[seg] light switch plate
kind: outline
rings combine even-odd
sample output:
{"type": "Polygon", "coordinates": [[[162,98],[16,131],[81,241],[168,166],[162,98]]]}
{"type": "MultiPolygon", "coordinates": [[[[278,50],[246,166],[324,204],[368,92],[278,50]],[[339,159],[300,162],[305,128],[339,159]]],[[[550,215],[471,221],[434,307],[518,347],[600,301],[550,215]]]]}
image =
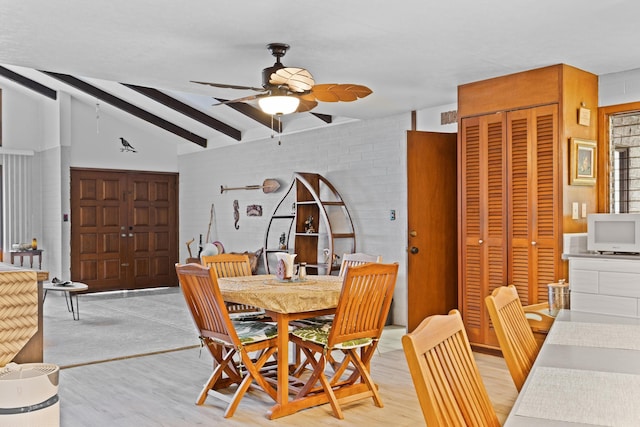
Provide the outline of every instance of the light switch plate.
{"type": "Polygon", "coordinates": [[[587,216],[587,203],[582,203],[581,217],[584,218],[588,217],[587,216]]]}
{"type": "Polygon", "coordinates": [[[577,202],[573,202],[572,205],[572,219],[576,220],[579,219],[579,203],[577,202]]]}

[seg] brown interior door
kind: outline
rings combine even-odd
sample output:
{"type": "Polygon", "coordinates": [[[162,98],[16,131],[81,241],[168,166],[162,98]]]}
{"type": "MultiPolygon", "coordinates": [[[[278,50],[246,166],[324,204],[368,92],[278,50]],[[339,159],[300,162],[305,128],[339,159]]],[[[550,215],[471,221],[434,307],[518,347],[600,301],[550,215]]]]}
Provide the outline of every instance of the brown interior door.
{"type": "Polygon", "coordinates": [[[92,291],[99,291],[166,286],[175,286],[177,282],[174,265],[177,260],[177,175],[173,174],[73,169],[71,175],[71,280],[87,283],[92,291]]]}
{"type": "Polygon", "coordinates": [[[407,137],[408,221],[408,330],[412,331],[425,317],[435,314],[446,314],[449,310],[457,307],[457,161],[456,153],[457,134],[409,131],[407,137]]]}

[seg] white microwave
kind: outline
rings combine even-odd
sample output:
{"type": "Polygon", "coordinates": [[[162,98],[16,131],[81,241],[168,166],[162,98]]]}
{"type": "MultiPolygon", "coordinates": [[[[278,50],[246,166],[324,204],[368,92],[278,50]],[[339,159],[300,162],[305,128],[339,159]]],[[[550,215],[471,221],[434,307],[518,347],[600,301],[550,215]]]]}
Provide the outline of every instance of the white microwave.
{"type": "Polygon", "coordinates": [[[640,253],[640,214],[589,214],[587,220],[587,251],[622,253],[640,253]]]}

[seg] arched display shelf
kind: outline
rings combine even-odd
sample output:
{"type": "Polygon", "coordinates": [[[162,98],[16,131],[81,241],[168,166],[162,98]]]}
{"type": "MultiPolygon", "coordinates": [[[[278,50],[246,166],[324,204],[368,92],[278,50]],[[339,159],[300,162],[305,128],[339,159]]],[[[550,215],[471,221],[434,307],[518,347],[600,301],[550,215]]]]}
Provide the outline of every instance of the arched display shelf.
{"type": "Polygon", "coordinates": [[[356,248],[356,237],[350,214],[341,196],[332,184],[319,174],[311,173],[295,172],[291,184],[283,197],[277,204],[270,218],[265,235],[263,258],[266,272],[270,273],[275,270],[276,261],[275,252],[296,253],[295,263],[307,262],[307,271],[313,274],[329,274],[340,269],[340,257],[345,253],[354,253],[356,248]]]}

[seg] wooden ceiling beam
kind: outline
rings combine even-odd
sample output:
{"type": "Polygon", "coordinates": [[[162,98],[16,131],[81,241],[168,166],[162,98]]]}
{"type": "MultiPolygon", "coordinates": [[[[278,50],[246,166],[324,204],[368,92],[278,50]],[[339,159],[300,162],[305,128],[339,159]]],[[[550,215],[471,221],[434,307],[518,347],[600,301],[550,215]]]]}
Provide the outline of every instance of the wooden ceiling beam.
{"type": "Polygon", "coordinates": [[[15,72],[4,67],[0,66],[0,75],[19,84],[44,96],[53,100],[57,100],[57,92],[54,90],[40,83],[19,74],[15,72]]]}
{"type": "Polygon", "coordinates": [[[231,126],[212,117],[205,113],[182,102],[156,89],[128,84],[122,83],[123,85],[156,101],[186,116],[220,132],[238,141],[241,141],[241,131],[231,126]]]}
{"type": "MultiPolygon", "coordinates": [[[[260,109],[243,102],[235,102],[233,103],[224,104],[231,108],[260,123],[276,132],[281,133],[282,131],[282,126],[281,121],[277,118],[265,113],[260,109]]],[[[220,98],[214,98],[220,102],[227,102],[228,100],[220,98]]]]}
{"type": "Polygon", "coordinates": [[[207,147],[207,139],[191,132],[147,111],[128,102],[90,84],[73,76],[45,71],[40,71],[50,76],[109,104],[126,112],[187,140],[195,143],[203,147],[207,147]]]}
{"type": "Polygon", "coordinates": [[[332,117],[333,116],[324,114],[316,113],[310,113],[313,115],[323,121],[329,124],[332,123],[332,117]]]}

